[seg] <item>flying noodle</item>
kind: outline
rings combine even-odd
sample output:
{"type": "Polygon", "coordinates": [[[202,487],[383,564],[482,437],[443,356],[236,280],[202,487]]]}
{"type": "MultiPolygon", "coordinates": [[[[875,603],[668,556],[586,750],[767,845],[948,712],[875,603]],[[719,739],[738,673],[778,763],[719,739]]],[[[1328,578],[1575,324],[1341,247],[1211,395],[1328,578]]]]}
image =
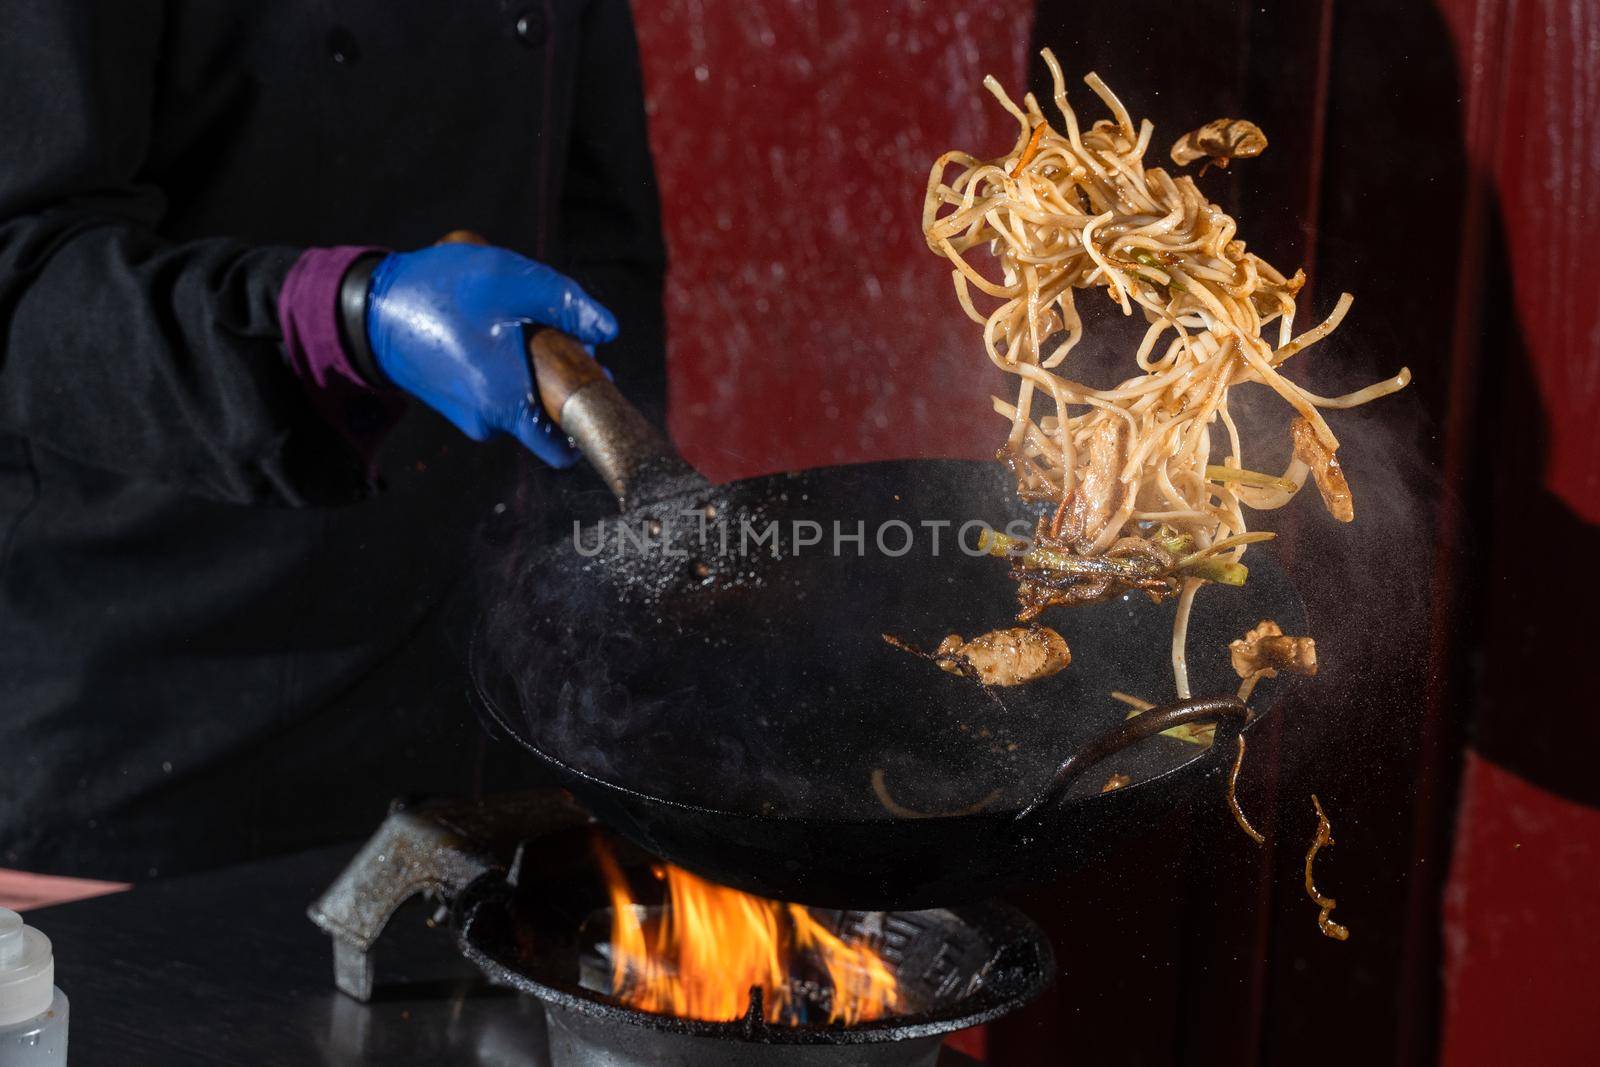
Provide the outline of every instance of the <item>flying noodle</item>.
{"type": "Polygon", "coordinates": [[[1265,844],[1266,838],[1250,823],[1239,802],[1237,795],[1237,784],[1246,750],[1246,741],[1242,733],[1237,736],[1237,752],[1227,783],[1227,801],[1230,811],[1241,830],[1259,845],[1265,844]]]}
{"type": "Polygon", "coordinates": [[[1331,913],[1336,906],[1336,900],[1321,893],[1316,887],[1313,876],[1313,868],[1319,849],[1334,844],[1330,823],[1316,795],[1311,797],[1318,819],[1318,823],[1314,838],[1306,857],[1304,865],[1304,883],[1307,894],[1320,909],[1317,921],[1319,929],[1324,935],[1332,939],[1342,941],[1347,940],[1349,936],[1348,928],[1332,920],[1331,913]]]}
{"type": "MultiPolygon", "coordinates": [[[[1284,401],[1330,458],[1339,443],[1321,411],[1354,407],[1398,390],[1411,380],[1407,370],[1360,390],[1330,398],[1311,393],[1282,374],[1283,362],[1330,336],[1350,309],[1351,297],[1343,293],[1327,320],[1296,336],[1292,330],[1303,271],[1288,276],[1246,249],[1233,218],[1201,193],[1193,178],[1144,165],[1154,128],[1147,120],[1136,124],[1115,94],[1092,72],[1084,80],[1112,117],[1084,127],[1070,102],[1057,58],[1045,49],[1061,126],[1053,126],[1030,92],[1019,107],[992,77],[983,83],[1019,125],[1016,145],[1002,158],[985,160],[956,150],[938,158],[929,176],[921,223],[929,248],[949,260],[959,305],[982,329],[987,358],[1018,381],[1015,403],[994,398],[994,408],[1011,423],[1002,452],[1024,497],[1059,505],[1051,530],[1069,550],[1085,556],[1126,553],[1131,538],[1156,538],[1158,523],[1198,554],[1214,548],[1218,560],[1236,564],[1248,546],[1246,511],[1280,508],[1304,485],[1308,468],[1297,457],[1282,476],[1258,473],[1248,462],[1229,408],[1230,389],[1247,384],[1264,385],[1284,401]],[[1129,317],[1137,312],[1148,326],[1134,356],[1140,373],[1104,390],[1064,375],[1065,360],[1085,335],[1074,294],[1098,287],[1129,317]],[[1262,333],[1276,322],[1274,341],[1262,333]]],[[[1202,579],[1189,576],[1152,596],[1179,595],[1170,654],[1177,696],[1190,697],[1185,648],[1190,611],[1202,579]]]]}

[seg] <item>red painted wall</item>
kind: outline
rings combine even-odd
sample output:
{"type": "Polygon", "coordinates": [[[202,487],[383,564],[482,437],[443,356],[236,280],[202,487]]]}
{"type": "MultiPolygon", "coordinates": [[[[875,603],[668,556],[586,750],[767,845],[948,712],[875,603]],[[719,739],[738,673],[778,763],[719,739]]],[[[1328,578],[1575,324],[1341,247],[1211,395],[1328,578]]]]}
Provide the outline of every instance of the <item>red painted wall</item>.
{"type": "Polygon", "coordinates": [[[1517,3],[1503,40],[1506,53],[1498,138],[1488,158],[1505,221],[1514,280],[1514,299],[1553,434],[1544,477],[1546,485],[1589,522],[1600,522],[1600,368],[1600,187],[1600,5],[1591,0],[1535,0],[1517,3]]]}
{"type": "Polygon", "coordinates": [[[988,373],[972,326],[956,307],[942,262],[926,251],[919,228],[922,193],[932,159],[953,146],[1009,147],[1015,125],[978,86],[987,72],[1014,86],[1022,80],[1032,4],[1019,0],[928,4],[902,0],[887,3],[661,0],[636,6],[671,265],[668,288],[673,435],[689,459],[715,479],[854,460],[933,455],[982,457],[1000,443],[981,386],[988,373]]]}
{"type": "MultiPolygon", "coordinates": [[[[1486,555],[1484,710],[1515,721],[1507,729],[1551,732],[1550,745],[1593,751],[1595,709],[1590,701],[1567,703],[1565,696],[1595,692],[1600,666],[1580,650],[1592,641],[1594,580],[1582,578],[1541,598],[1520,562],[1539,543],[1553,556],[1563,543],[1594,544],[1600,501],[1600,207],[1600,4],[1593,0],[1446,0],[1439,5],[1449,21],[1468,94],[1464,104],[1465,142],[1501,228],[1513,283],[1509,292],[1486,290],[1483,300],[1513,300],[1517,352],[1491,342],[1479,353],[1485,372],[1484,411],[1503,403],[1506,367],[1527,361],[1543,418],[1503,420],[1482,451],[1489,455],[1545,423],[1548,447],[1517,473],[1528,489],[1496,498],[1530,501],[1521,518],[1499,516],[1486,555]],[[1537,656],[1568,647],[1554,632],[1582,630],[1572,655],[1555,652],[1556,678],[1542,677],[1537,656]],[[1540,505],[1541,491],[1560,503],[1540,505]]],[[[1600,925],[1593,921],[1595,885],[1600,884],[1600,810],[1569,801],[1474,752],[1466,765],[1447,903],[1443,1062],[1451,1067],[1508,1064],[1588,1064],[1600,1061],[1600,925]]]]}
{"type": "Polygon", "coordinates": [[[1481,758],[1468,759],[1452,878],[1446,901],[1446,1006],[1443,1063],[1452,1067],[1511,1064],[1586,1065],[1600,1060],[1600,977],[1600,929],[1593,917],[1595,887],[1600,877],[1600,811],[1564,801],[1481,758]]]}

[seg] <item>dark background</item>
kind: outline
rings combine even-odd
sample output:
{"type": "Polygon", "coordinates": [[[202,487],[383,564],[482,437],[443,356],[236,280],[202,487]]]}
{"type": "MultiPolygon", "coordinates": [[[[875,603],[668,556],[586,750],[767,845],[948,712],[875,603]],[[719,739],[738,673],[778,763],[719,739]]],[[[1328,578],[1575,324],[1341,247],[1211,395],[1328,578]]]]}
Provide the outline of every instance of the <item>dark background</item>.
{"type": "Polygon", "coordinates": [[[1506,0],[1309,0],[1292,3],[1029,2],[717,4],[667,0],[636,5],[668,231],[672,431],[691,460],[717,478],[874,457],[989,454],[998,438],[979,339],[949,293],[945,267],[923,249],[917,220],[928,164],[948,147],[995,155],[1011,146],[1015,125],[978,86],[986,72],[1013,90],[1045,87],[1037,46],[1056,49],[1080,114],[1097,118],[1097,104],[1076,79],[1097,69],[1135,115],[1155,121],[1154,158],[1185,130],[1224,113],[1258,121],[1272,141],[1265,155],[1204,179],[1203,188],[1237,216],[1250,247],[1287,271],[1306,266],[1301,328],[1322,318],[1345,289],[1358,298],[1341,331],[1292,373],[1328,396],[1411,366],[1413,388],[1376,406],[1331,416],[1356,493],[1358,522],[1338,530],[1306,499],[1272,521],[1306,594],[1326,669],[1253,749],[1240,794],[1272,845],[1255,849],[1218,810],[1198,811],[1160,838],[1130,842],[1116,862],[1022,900],[1051,931],[1062,967],[1057,987],[1031,1010],[967,1041],[999,1063],[1584,1063],[1600,1038],[1592,1012],[1600,932],[1583,920],[1600,863],[1593,690],[1591,549],[1600,512],[1600,311],[1593,57],[1600,42],[1600,4],[1506,0]],[[1318,859],[1319,878],[1353,934],[1343,945],[1321,937],[1300,883],[1315,791],[1333,816],[1338,845],[1318,859]]]}

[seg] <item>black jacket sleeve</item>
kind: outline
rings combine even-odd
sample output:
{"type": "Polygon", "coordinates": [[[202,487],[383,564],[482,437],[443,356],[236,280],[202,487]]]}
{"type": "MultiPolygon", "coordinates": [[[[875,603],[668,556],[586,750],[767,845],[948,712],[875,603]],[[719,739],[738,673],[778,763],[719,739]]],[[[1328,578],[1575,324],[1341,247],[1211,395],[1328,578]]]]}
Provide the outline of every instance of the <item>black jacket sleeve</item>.
{"type": "Polygon", "coordinates": [[[223,237],[173,243],[157,233],[167,204],[162,190],[141,173],[150,143],[163,5],[157,0],[0,0],[0,103],[0,428],[80,462],[228,502],[301,504],[351,499],[365,488],[365,475],[331,428],[320,422],[283,357],[275,300],[298,249],[249,246],[223,237]]]}
{"type": "Polygon", "coordinates": [[[599,353],[624,392],[653,419],[664,423],[666,410],[665,330],[661,290],[666,267],[658,194],[646,123],[643,83],[630,7],[627,0],[592,0],[585,11],[574,94],[574,114],[561,202],[562,267],[616,314],[620,327],[619,339],[599,353]]]}

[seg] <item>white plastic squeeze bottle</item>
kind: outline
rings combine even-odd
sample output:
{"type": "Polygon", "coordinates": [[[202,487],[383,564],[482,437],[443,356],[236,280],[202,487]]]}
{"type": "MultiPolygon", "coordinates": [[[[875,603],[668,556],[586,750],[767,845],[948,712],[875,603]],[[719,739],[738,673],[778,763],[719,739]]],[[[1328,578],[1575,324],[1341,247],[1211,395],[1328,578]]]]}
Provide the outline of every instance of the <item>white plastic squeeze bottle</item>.
{"type": "Polygon", "coordinates": [[[25,925],[17,913],[0,907],[0,1067],[64,1067],[67,1061],[68,1003],[66,996],[53,985],[54,965],[50,941],[39,931],[25,925]]]}

